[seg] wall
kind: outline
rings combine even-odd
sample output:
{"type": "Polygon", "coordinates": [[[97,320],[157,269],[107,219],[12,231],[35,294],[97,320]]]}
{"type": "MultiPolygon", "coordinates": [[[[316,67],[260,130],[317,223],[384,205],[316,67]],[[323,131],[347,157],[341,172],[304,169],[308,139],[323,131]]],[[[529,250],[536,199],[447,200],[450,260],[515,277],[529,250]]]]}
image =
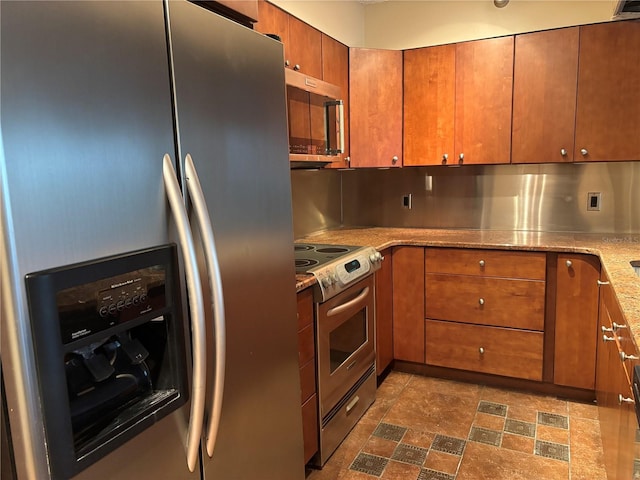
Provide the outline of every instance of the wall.
{"type": "Polygon", "coordinates": [[[330,0],[269,0],[278,6],[349,46],[375,48],[404,49],[560,27],[580,24],[601,22],[610,20],[616,4],[616,0],[511,0],[507,6],[501,9],[496,8],[491,0],[389,1],[374,2],[330,0]]]}
{"type": "Polygon", "coordinates": [[[605,162],[589,164],[560,164],[439,167],[413,167],[387,170],[367,169],[344,171],[292,171],[295,238],[328,228],[368,226],[483,229],[500,230],[606,233],[640,233],[640,162],[605,162]],[[587,211],[587,192],[602,192],[602,206],[600,211],[587,211]],[[412,194],[412,209],[403,209],[401,197],[406,194],[412,194]]]}

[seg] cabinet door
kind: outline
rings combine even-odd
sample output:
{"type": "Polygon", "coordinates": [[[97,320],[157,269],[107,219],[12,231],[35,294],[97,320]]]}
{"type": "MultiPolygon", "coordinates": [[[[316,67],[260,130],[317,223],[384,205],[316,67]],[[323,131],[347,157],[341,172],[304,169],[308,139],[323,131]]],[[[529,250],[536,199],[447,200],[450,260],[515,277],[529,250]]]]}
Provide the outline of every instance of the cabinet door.
{"type": "Polygon", "coordinates": [[[274,34],[279,36],[284,46],[284,59],[287,59],[289,54],[287,47],[290,43],[289,39],[288,14],[279,8],[264,0],[259,0],[258,7],[258,22],[254,24],[254,29],[259,32],[265,34],[274,34]]]}
{"type": "Polygon", "coordinates": [[[580,45],[575,145],[575,161],[632,160],[640,160],[640,21],[635,20],[580,26],[580,45]]]}
{"type": "Polygon", "coordinates": [[[402,165],[402,51],[351,48],[349,60],[350,76],[350,135],[351,167],[398,167],[402,165]]]}
{"type": "Polygon", "coordinates": [[[584,255],[559,254],[557,261],[557,276],[554,368],[554,384],[593,390],[595,386],[596,347],[598,332],[598,283],[600,266],[596,257],[584,255]]]}
{"type": "Polygon", "coordinates": [[[511,162],[516,163],[573,162],[578,56],[579,27],[568,28],[517,35],[515,41],[512,140],[511,162]]]}
{"type": "Polygon", "coordinates": [[[455,155],[455,163],[472,164],[510,163],[513,67],[514,41],[513,36],[460,43],[456,45],[455,155]]]}
{"type": "MultiPolygon", "coordinates": [[[[342,127],[344,131],[345,148],[342,157],[345,158],[349,157],[349,50],[347,46],[322,33],[322,79],[327,82],[336,85],[340,87],[344,104],[344,123],[342,127]]],[[[345,160],[338,162],[334,162],[328,166],[335,167],[345,167],[349,165],[345,160]]]]}
{"type": "Polygon", "coordinates": [[[392,252],[390,248],[381,252],[385,259],[382,263],[381,267],[375,274],[376,306],[376,372],[379,376],[393,360],[393,303],[392,252]]]}
{"type": "Polygon", "coordinates": [[[289,43],[287,44],[288,58],[290,62],[289,68],[299,71],[307,75],[320,79],[322,78],[322,53],[321,32],[302,21],[292,16],[289,16],[289,43]]]}
{"type": "Polygon", "coordinates": [[[395,359],[421,363],[425,363],[425,339],[424,274],[424,249],[419,247],[397,247],[393,249],[393,347],[395,359]]]}
{"type": "Polygon", "coordinates": [[[404,107],[403,111],[404,125],[404,140],[403,165],[439,165],[453,162],[454,146],[455,62],[455,45],[451,44],[405,51],[403,60],[404,70],[404,107]]]}

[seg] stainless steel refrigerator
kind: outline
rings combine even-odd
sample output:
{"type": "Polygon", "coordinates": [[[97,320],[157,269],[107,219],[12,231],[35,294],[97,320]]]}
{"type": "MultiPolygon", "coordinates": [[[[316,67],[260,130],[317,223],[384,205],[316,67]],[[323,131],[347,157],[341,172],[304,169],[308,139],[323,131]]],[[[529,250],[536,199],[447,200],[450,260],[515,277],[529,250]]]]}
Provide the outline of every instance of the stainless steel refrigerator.
{"type": "MultiPolygon", "coordinates": [[[[88,268],[96,278],[133,252],[145,256],[155,247],[178,252],[175,307],[170,316],[174,330],[184,336],[184,392],[179,406],[167,414],[150,415],[101,454],[72,464],[73,478],[92,479],[304,479],[302,428],[297,357],[295,283],[282,45],[185,0],[133,2],[1,2],[0,171],[1,364],[3,381],[3,446],[11,450],[10,460],[19,480],[69,476],[55,466],[63,434],[52,428],[50,399],[65,409],[68,385],[55,394],[58,385],[45,378],[41,352],[59,341],[57,317],[45,311],[47,335],[38,329],[30,280],[88,268]]],[[[121,349],[121,337],[108,348],[121,349]]],[[[87,329],[72,334],[92,336],[87,329]]]]}

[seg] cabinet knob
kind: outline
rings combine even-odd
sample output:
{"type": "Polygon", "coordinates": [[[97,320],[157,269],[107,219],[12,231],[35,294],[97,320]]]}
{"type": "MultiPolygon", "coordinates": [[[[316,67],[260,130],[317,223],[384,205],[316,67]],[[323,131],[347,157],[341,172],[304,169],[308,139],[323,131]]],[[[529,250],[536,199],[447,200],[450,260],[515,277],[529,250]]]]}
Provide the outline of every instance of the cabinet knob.
{"type": "Polygon", "coordinates": [[[480,298],[479,300],[479,304],[482,305],[484,305],[485,301],[483,298],[480,298]]]}
{"type": "Polygon", "coordinates": [[[301,68],[299,64],[295,64],[297,65],[294,65],[293,69],[296,71],[299,71],[301,68]]]}
{"type": "Polygon", "coordinates": [[[607,335],[603,335],[602,338],[603,342],[608,342],[615,341],[615,338],[613,337],[608,337],[607,335]]]}
{"type": "Polygon", "coordinates": [[[572,267],[572,261],[570,260],[568,260],[565,262],[567,267],[570,268],[572,267]]]}
{"type": "Polygon", "coordinates": [[[290,62],[289,60],[285,60],[285,67],[289,67],[290,66],[290,62]]]}
{"type": "Polygon", "coordinates": [[[636,360],[640,359],[640,357],[639,357],[635,355],[628,355],[623,351],[619,353],[619,355],[622,362],[623,362],[627,360],[636,360]]]}
{"type": "Polygon", "coordinates": [[[580,150],[580,152],[582,156],[586,156],[588,154],[588,150],[583,148],[583,149],[580,150]]]}
{"type": "Polygon", "coordinates": [[[448,154],[446,153],[444,153],[442,157],[443,164],[444,163],[446,163],[448,159],[448,154]]]}
{"type": "Polygon", "coordinates": [[[621,329],[626,329],[628,328],[627,325],[623,324],[617,324],[615,321],[614,323],[613,321],[612,326],[614,332],[621,329]]]}
{"type": "Polygon", "coordinates": [[[461,163],[464,159],[464,153],[460,153],[459,156],[459,160],[461,163]]]}
{"type": "Polygon", "coordinates": [[[604,333],[609,332],[613,332],[613,329],[611,328],[607,328],[606,326],[602,325],[601,327],[601,331],[604,333]]]}
{"type": "Polygon", "coordinates": [[[563,148],[560,151],[562,157],[563,155],[563,157],[567,155],[567,150],[563,148]]]}
{"type": "Polygon", "coordinates": [[[482,268],[486,267],[485,266],[485,262],[484,260],[480,260],[479,262],[479,266],[482,268]]]}
{"type": "Polygon", "coordinates": [[[482,354],[484,354],[484,348],[482,347],[479,348],[479,353],[482,354]]]}
{"type": "Polygon", "coordinates": [[[632,398],[625,397],[621,394],[619,394],[618,397],[618,404],[621,405],[624,403],[633,404],[635,403],[634,399],[632,398]]]}
{"type": "Polygon", "coordinates": [[[392,164],[394,164],[395,165],[398,161],[399,157],[397,156],[393,156],[392,159],[392,164]]]}

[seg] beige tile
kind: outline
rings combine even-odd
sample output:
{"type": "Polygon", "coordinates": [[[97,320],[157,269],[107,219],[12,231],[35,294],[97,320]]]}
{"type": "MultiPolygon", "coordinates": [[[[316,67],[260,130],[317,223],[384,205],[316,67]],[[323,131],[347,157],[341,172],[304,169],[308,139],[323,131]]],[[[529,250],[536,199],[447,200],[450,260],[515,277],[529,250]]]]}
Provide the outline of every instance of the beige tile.
{"type": "Polygon", "coordinates": [[[403,480],[416,479],[422,469],[419,466],[390,460],[381,477],[379,477],[385,480],[403,480]]]}
{"type": "Polygon", "coordinates": [[[478,427],[485,428],[498,431],[502,431],[504,427],[505,423],[505,417],[502,417],[485,413],[477,412],[475,417],[473,421],[473,425],[478,427]]]}
{"type": "Polygon", "coordinates": [[[598,409],[596,403],[585,403],[573,402],[569,401],[568,404],[569,414],[571,418],[579,418],[597,420],[598,418],[598,409]]]}
{"type": "Polygon", "coordinates": [[[379,456],[389,458],[393,453],[398,443],[394,441],[375,436],[372,435],[362,448],[362,451],[368,453],[379,456]]]}
{"type": "Polygon", "coordinates": [[[420,431],[409,428],[402,439],[401,443],[407,444],[427,449],[430,447],[436,434],[431,432],[420,431]]]}
{"type": "Polygon", "coordinates": [[[430,450],[424,464],[424,468],[428,468],[434,470],[454,475],[456,473],[461,457],[459,456],[433,450],[430,450]]]}
{"type": "Polygon", "coordinates": [[[535,439],[533,438],[520,435],[513,434],[505,432],[503,434],[501,447],[504,448],[521,452],[529,454],[533,454],[534,450],[535,439]]]}
{"type": "Polygon", "coordinates": [[[558,461],[503,448],[494,447],[488,445],[470,442],[467,446],[455,480],[477,480],[481,479],[502,480],[530,480],[534,479],[557,480],[565,480],[569,478],[569,467],[567,462],[558,461]]]}
{"type": "Polygon", "coordinates": [[[526,402],[519,404],[509,405],[507,411],[507,418],[510,419],[522,421],[529,423],[536,423],[537,419],[537,411],[533,408],[531,408],[526,402]]]}
{"type": "Polygon", "coordinates": [[[569,445],[569,430],[559,428],[545,425],[538,424],[536,430],[536,438],[539,440],[567,445],[569,445]]]}
{"type": "Polygon", "coordinates": [[[523,406],[529,409],[551,413],[566,415],[568,411],[567,402],[556,398],[556,397],[541,395],[529,392],[502,389],[491,387],[484,387],[481,393],[481,399],[484,400],[508,405],[509,409],[517,408],[523,406]]]}
{"type": "Polygon", "coordinates": [[[604,456],[601,441],[599,424],[597,420],[574,418],[570,418],[570,453],[571,457],[570,465],[572,480],[583,479],[595,480],[606,479],[606,474],[604,466],[604,456]]]}

